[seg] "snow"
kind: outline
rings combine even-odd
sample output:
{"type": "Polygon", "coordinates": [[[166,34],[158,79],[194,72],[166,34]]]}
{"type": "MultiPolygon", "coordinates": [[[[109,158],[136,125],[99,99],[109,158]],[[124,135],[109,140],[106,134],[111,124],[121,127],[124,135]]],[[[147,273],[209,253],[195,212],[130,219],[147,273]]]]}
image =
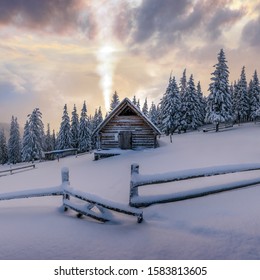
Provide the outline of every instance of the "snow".
{"type": "MultiPolygon", "coordinates": [[[[123,204],[109,200],[104,199],[98,196],[80,191],[78,191],[70,187],[66,187],[65,192],[67,194],[71,195],[89,202],[89,203],[93,203],[98,205],[103,206],[109,209],[117,209],[122,212],[131,212],[134,214],[141,214],[142,211],[135,208],[133,208],[123,204]]],[[[1,199],[1,195],[0,197],[1,199]]]]}
{"type": "MultiPolygon", "coordinates": [[[[136,223],[131,216],[113,213],[118,223],[99,223],[89,217],[77,219],[74,211],[62,212],[62,196],[49,196],[15,200],[0,201],[0,242],[1,246],[0,259],[152,259],[259,259],[260,222],[259,218],[260,206],[259,202],[260,192],[260,184],[255,186],[194,199],[163,204],[158,204],[143,208],[144,220],[141,224],[136,223]]],[[[41,190],[54,186],[61,186],[61,169],[68,166],[70,173],[70,185],[79,192],[87,193],[127,206],[129,201],[131,164],[136,163],[140,164],[140,174],[154,174],[178,172],[185,170],[203,169],[217,166],[236,165],[240,166],[250,164],[255,165],[260,162],[260,125],[244,124],[225,131],[204,133],[196,132],[174,135],[172,144],[168,138],[160,138],[160,148],[140,151],[130,151],[125,154],[96,161],[93,160],[93,154],[88,154],[78,157],[72,156],[55,161],[36,163],[36,168],[0,178],[0,194],[11,192],[17,193],[28,190],[41,190]]],[[[249,180],[255,180],[259,178],[260,171],[243,172],[140,187],[139,195],[168,195],[174,192],[196,192],[201,188],[214,187],[249,180]]],[[[0,170],[5,170],[7,166],[1,166],[0,170]]]]}
{"type": "Polygon", "coordinates": [[[217,185],[215,184],[210,186],[188,190],[180,191],[182,192],[177,192],[166,195],[142,196],[144,197],[137,196],[132,198],[131,201],[131,205],[137,206],[145,206],[150,204],[154,204],[160,202],[170,202],[194,198],[225,191],[236,189],[253,185],[260,184],[260,178],[254,178],[256,179],[244,180],[237,182],[228,183],[217,185]]]}
{"type": "Polygon", "coordinates": [[[20,191],[0,194],[0,200],[8,200],[15,199],[28,198],[46,196],[61,195],[63,194],[63,190],[61,186],[59,186],[57,187],[46,188],[20,191]]]}
{"type": "Polygon", "coordinates": [[[146,175],[138,174],[134,174],[132,181],[135,186],[139,186],[149,184],[160,183],[170,181],[174,181],[197,177],[211,176],[220,174],[231,173],[254,170],[260,169],[260,163],[255,163],[253,164],[242,164],[232,165],[216,166],[203,168],[193,169],[184,170],[176,172],[172,172],[157,174],[146,175]]]}

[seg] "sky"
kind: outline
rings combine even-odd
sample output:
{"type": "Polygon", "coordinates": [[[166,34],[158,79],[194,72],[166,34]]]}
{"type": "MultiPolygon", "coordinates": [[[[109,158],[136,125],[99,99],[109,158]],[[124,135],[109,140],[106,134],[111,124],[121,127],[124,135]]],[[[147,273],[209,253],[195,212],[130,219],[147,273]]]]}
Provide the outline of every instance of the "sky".
{"type": "Polygon", "coordinates": [[[93,114],[100,105],[104,114],[108,109],[112,94],[117,91],[121,100],[127,96],[131,99],[135,94],[142,104],[147,96],[149,106],[152,101],[157,104],[165,91],[171,71],[178,81],[186,68],[188,78],[192,73],[196,82],[201,81],[203,93],[207,96],[211,74],[220,49],[224,49],[230,72],[230,82],[238,80],[242,67],[246,67],[247,80],[250,80],[255,70],[260,71],[259,51],[260,47],[260,0],[86,0],[0,0],[0,122],[10,123],[12,115],[17,116],[19,124],[23,127],[28,114],[35,108],[40,108],[45,125],[50,122],[51,128],[58,130],[62,115],[64,104],[67,104],[70,114],[75,103],[79,114],[85,100],[89,114],[93,114]]]}

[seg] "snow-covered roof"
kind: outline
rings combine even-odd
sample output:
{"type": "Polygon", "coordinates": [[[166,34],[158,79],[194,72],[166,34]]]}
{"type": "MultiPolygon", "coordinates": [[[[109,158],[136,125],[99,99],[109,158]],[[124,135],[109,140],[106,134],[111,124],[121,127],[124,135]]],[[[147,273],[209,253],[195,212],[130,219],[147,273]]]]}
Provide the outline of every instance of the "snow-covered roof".
{"type": "Polygon", "coordinates": [[[148,118],[140,111],[138,107],[137,107],[131,102],[129,98],[124,98],[108,115],[99,125],[95,130],[94,129],[93,135],[97,134],[110,120],[119,113],[127,106],[131,108],[136,114],[144,120],[147,125],[151,127],[156,134],[160,135],[161,133],[159,129],[151,122],[149,118],[148,118]]]}

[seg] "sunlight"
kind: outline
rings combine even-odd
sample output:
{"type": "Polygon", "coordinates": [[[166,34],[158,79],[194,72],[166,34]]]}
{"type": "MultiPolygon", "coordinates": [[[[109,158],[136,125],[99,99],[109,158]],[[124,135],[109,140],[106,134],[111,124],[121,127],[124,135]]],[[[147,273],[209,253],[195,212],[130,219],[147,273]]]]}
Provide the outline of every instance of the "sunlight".
{"type": "Polygon", "coordinates": [[[112,90],[115,65],[117,59],[115,55],[117,48],[112,44],[106,44],[102,46],[97,50],[96,55],[98,62],[97,70],[99,75],[100,75],[100,86],[102,90],[105,104],[106,111],[109,111],[110,103],[110,97],[112,90]]]}

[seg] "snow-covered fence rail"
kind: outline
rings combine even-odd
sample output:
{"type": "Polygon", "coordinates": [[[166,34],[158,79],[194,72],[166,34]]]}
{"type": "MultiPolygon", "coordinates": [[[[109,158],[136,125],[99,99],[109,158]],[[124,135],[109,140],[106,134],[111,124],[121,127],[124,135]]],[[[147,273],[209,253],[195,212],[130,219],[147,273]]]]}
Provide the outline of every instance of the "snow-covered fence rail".
{"type": "Polygon", "coordinates": [[[61,187],[59,186],[57,187],[46,188],[38,189],[34,189],[22,191],[13,192],[0,194],[0,201],[3,200],[19,199],[24,198],[42,197],[45,196],[52,196],[63,195],[63,191],[61,187]]]}
{"type": "Polygon", "coordinates": [[[137,217],[138,223],[141,223],[143,219],[143,213],[140,209],[136,209],[119,203],[106,200],[92,194],[82,192],[74,189],[70,187],[69,178],[69,169],[63,169],[62,172],[63,201],[64,211],[66,211],[70,208],[78,213],[77,216],[80,217],[83,215],[93,218],[102,222],[106,222],[112,220],[112,213],[109,211],[113,211],[137,217]],[[72,203],[71,198],[78,201],[79,200],[86,202],[85,206],[74,201],[72,203]]]}
{"type": "Polygon", "coordinates": [[[202,131],[205,132],[216,131],[216,129],[221,130],[233,127],[233,123],[219,123],[218,128],[216,128],[216,124],[207,125],[202,128],[202,131]]]}
{"type": "Polygon", "coordinates": [[[12,174],[17,171],[19,170],[19,171],[21,170],[33,168],[33,169],[35,168],[35,164],[31,164],[31,165],[22,166],[13,168],[14,167],[10,166],[10,169],[2,170],[0,172],[0,176],[2,176],[1,174],[9,173],[12,174]]]}
{"type": "Polygon", "coordinates": [[[78,191],[70,187],[69,176],[69,168],[63,168],[61,172],[62,184],[59,186],[47,188],[25,190],[23,191],[12,192],[0,194],[0,201],[5,200],[28,198],[48,196],[63,196],[63,205],[65,212],[70,208],[78,213],[78,217],[85,215],[91,217],[95,219],[104,222],[112,220],[112,213],[109,211],[115,211],[124,214],[131,215],[137,217],[138,223],[141,223],[143,219],[143,212],[139,209],[134,208],[129,206],[114,202],[103,199],[97,196],[91,194],[78,191]],[[82,201],[86,202],[84,206],[77,201],[82,201]]]}
{"type": "Polygon", "coordinates": [[[151,205],[151,204],[171,202],[193,198],[235,189],[253,185],[260,184],[260,177],[252,179],[236,182],[205,187],[199,189],[180,192],[171,194],[163,195],[150,196],[140,197],[138,193],[138,187],[146,185],[158,184],[191,179],[212,176],[234,173],[240,172],[260,170],[260,166],[259,162],[254,164],[228,165],[204,168],[186,170],[166,173],[161,174],[143,175],[139,174],[139,164],[131,164],[131,170],[130,193],[129,205],[135,207],[143,207],[151,205]]]}

